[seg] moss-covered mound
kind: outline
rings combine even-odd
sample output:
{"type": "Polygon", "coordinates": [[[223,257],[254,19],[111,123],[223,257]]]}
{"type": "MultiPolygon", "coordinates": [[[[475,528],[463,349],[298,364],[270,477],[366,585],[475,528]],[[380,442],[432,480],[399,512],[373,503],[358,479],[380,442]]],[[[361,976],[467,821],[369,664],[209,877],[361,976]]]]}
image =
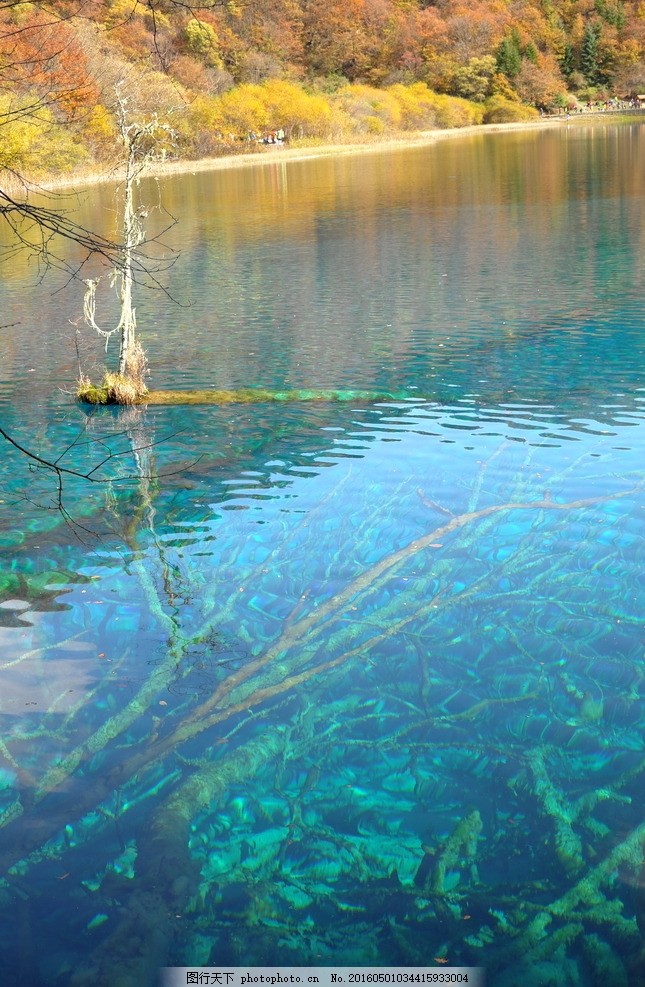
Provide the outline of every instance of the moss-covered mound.
{"type": "Polygon", "coordinates": [[[139,382],[131,377],[115,373],[106,373],[101,383],[97,385],[92,383],[87,377],[82,377],[79,381],[77,387],[77,397],[80,402],[96,405],[117,405],[130,406],[146,402],[147,388],[139,382]]]}

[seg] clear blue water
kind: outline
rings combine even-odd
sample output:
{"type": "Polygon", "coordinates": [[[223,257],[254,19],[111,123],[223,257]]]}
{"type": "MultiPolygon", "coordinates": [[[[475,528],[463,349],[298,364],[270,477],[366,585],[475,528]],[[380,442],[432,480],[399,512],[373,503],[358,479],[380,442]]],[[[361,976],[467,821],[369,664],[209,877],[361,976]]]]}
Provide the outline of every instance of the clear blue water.
{"type": "MultiPolygon", "coordinates": [[[[256,167],[164,179],[160,198],[180,222],[164,238],[179,254],[167,278],[174,298],[140,292],[139,322],[157,386],[375,389],[398,397],[373,403],[294,403],[82,411],[68,394],[78,367],[71,321],[81,316],[81,292],[53,274],[39,286],[25,261],[3,268],[1,344],[0,425],[38,454],[86,472],[111,483],[64,478],[61,515],[53,477],[4,444],[0,497],[2,580],[0,587],[0,945],[5,983],[39,986],[153,984],[161,965],[472,965],[486,968],[489,987],[642,984],[645,905],[643,796],[643,509],[643,133],[640,125],[558,128],[476,136],[411,150],[288,163],[275,158],[256,167]]],[[[107,185],[71,204],[86,223],[108,224],[113,194],[107,185]]],[[[86,331],[78,344],[85,367],[106,357],[86,331]]]]}

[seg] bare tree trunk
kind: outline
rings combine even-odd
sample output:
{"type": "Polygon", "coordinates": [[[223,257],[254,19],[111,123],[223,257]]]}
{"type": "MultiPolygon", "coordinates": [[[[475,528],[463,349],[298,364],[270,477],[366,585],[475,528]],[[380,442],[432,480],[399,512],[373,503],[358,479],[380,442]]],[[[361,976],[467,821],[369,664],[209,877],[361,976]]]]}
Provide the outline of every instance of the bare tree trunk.
{"type": "Polygon", "coordinates": [[[172,131],[155,117],[144,123],[130,121],[128,117],[127,99],[117,92],[117,106],[120,134],[124,146],[125,170],[123,195],[122,246],[118,264],[112,272],[113,283],[117,286],[120,303],[119,321],[113,329],[105,330],[98,325],[95,318],[95,297],[97,281],[88,280],[84,309],[85,323],[108,340],[115,332],[119,337],[119,352],[117,374],[107,373],[102,384],[96,388],[87,378],[81,377],[76,395],[81,399],[93,403],[135,404],[147,394],[145,353],[137,338],[133,291],[140,247],[145,241],[144,221],[148,211],[136,203],[135,191],[138,181],[150,160],[163,154],[162,139],[172,140],[172,131]]]}
{"type": "MultiPolygon", "coordinates": [[[[120,346],[118,372],[122,375],[127,374],[128,358],[135,341],[136,319],[132,296],[133,276],[133,252],[141,241],[141,225],[135,211],[134,205],[135,161],[136,147],[134,142],[130,141],[127,147],[128,152],[125,183],[123,227],[124,239],[123,266],[120,274],[121,280],[120,296],[121,304],[120,331],[120,346]]],[[[122,133],[124,140],[128,139],[123,120],[122,133]]]]}

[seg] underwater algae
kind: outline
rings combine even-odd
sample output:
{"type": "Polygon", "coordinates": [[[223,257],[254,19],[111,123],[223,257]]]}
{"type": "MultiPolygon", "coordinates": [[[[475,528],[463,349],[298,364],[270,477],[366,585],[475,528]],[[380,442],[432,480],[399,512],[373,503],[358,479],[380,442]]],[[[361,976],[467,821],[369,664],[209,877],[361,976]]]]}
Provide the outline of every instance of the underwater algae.
{"type": "MultiPolygon", "coordinates": [[[[166,654],[132,698],[47,771],[24,800],[16,799],[3,813],[2,867],[11,888],[26,868],[70,852],[57,835],[69,822],[70,805],[57,806],[57,797],[81,770],[83,785],[74,785],[74,816],[79,819],[110,803],[113,793],[152,787],[159,799],[137,841],[136,877],[120,885],[118,919],[106,925],[101,943],[76,968],[69,982],[78,987],[94,983],[125,985],[151,981],[153,971],[167,960],[180,915],[207,913],[221,875],[209,879],[210,856],[203,860],[192,836],[197,814],[205,813],[204,826],[225,792],[255,780],[277,761],[287,773],[290,765],[340,741],[339,722],[350,714],[358,728],[345,743],[383,751],[384,760],[405,749],[412,765],[443,749],[456,755],[496,756],[464,728],[512,705],[530,703],[549,694],[541,674],[514,695],[489,696],[457,711],[433,711],[433,683],[422,683],[422,705],[403,718],[391,713],[392,729],[375,740],[361,734],[365,724],[384,721],[371,704],[358,711],[349,699],[329,700],[330,677],[340,675],[350,662],[364,669],[381,645],[420,620],[433,622],[445,609],[458,606],[508,568],[503,562],[465,586],[435,583],[442,563],[430,561],[443,541],[458,538],[463,546],[486,536],[495,520],[520,511],[541,518],[561,511],[588,512],[633,493],[633,489],[601,497],[559,502],[550,497],[491,505],[454,516],[428,501],[443,518],[439,525],[379,559],[313,607],[296,607],[271,643],[219,679],[209,696],[158,723],[142,742],[128,745],[116,766],[99,772],[100,754],[149,714],[154,701],[175,677],[188,648],[206,646],[234,600],[206,603],[202,625],[185,631],[142,558],[130,563],[152,612],[167,634],[166,654]],[[429,560],[405,600],[388,589],[398,572],[419,557],[429,560]],[[198,737],[231,720],[231,749],[208,745],[197,757],[191,744],[198,737]],[[264,710],[293,701],[305,704],[306,713],[285,725],[270,726],[264,710]],[[348,619],[357,604],[370,616],[366,623],[348,619]],[[241,717],[251,724],[249,738],[236,725],[241,717]],[[429,721],[440,735],[426,740],[429,721]],[[168,774],[167,758],[181,765],[168,774]]],[[[315,892],[303,879],[293,847],[312,842],[321,861],[333,850],[359,886],[370,889],[386,915],[396,900],[388,935],[408,962],[429,961],[409,931],[441,925],[443,942],[436,954],[503,973],[511,964],[555,961],[576,943],[582,944],[587,964],[597,970],[614,970],[612,983],[627,983],[622,954],[635,952],[639,932],[616,891],[615,874],[622,869],[637,876],[643,866],[645,830],[638,824],[590,867],[580,834],[602,829],[593,811],[606,800],[621,799],[621,790],[643,774],[643,760],[572,804],[550,776],[555,746],[546,740],[533,748],[503,752],[521,762],[542,817],[552,825],[560,882],[542,887],[535,900],[486,886],[482,807],[463,812],[443,840],[428,848],[402,838],[396,869],[378,873],[389,836],[362,824],[356,837],[345,835],[310,808],[316,783],[298,782],[294,794],[284,797],[278,820],[267,832],[271,853],[254,844],[259,876],[244,892],[252,902],[276,881],[291,900],[315,903],[315,892]]],[[[415,793],[422,777],[407,767],[383,778],[385,788],[415,793]]],[[[338,913],[370,928],[369,914],[339,896],[338,913]]],[[[286,930],[277,910],[272,919],[277,931],[267,947],[276,950],[286,930]]],[[[514,560],[529,564],[532,548],[519,546],[514,560]]],[[[145,489],[144,509],[151,507],[153,490],[145,489]]],[[[582,695],[579,702],[581,723],[587,723],[582,695]]],[[[267,922],[266,901],[256,920],[267,922]]]]}

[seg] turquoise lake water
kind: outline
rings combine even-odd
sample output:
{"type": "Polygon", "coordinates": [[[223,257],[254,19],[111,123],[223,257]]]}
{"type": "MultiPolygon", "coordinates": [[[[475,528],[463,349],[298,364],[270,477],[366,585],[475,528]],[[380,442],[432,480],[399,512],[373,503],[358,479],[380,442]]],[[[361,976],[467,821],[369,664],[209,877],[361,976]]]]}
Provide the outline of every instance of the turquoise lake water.
{"type": "MultiPolygon", "coordinates": [[[[162,237],[175,262],[164,276],[171,294],[140,290],[136,309],[155,387],[324,389],[344,392],[345,401],[82,411],[70,395],[77,372],[116,358],[82,326],[82,286],[16,257],[2,268],[0,426],[33,452],[99,482],[64,475],[60,495],[54,476],[4,443],[0,489],[0,945],[4,984],[31,987],[153,987],[160,966],[472,966],[486,969],[488,987],[637,987],[645,983],[644,488],[645,133],[640,123],[563,124],[559,127],[458,138],[423,147],[286,163],[278,154],[254,166],[143,183],[143,201],[164,203],[149,219],[153,232],[179,220],[162,237]]],[[[114,191],[107,184],[66,202],[90,228],[113,229],[114,191]]],[[[102,282],[96,317],[114,325],[114,304],[102,282]]]]}

